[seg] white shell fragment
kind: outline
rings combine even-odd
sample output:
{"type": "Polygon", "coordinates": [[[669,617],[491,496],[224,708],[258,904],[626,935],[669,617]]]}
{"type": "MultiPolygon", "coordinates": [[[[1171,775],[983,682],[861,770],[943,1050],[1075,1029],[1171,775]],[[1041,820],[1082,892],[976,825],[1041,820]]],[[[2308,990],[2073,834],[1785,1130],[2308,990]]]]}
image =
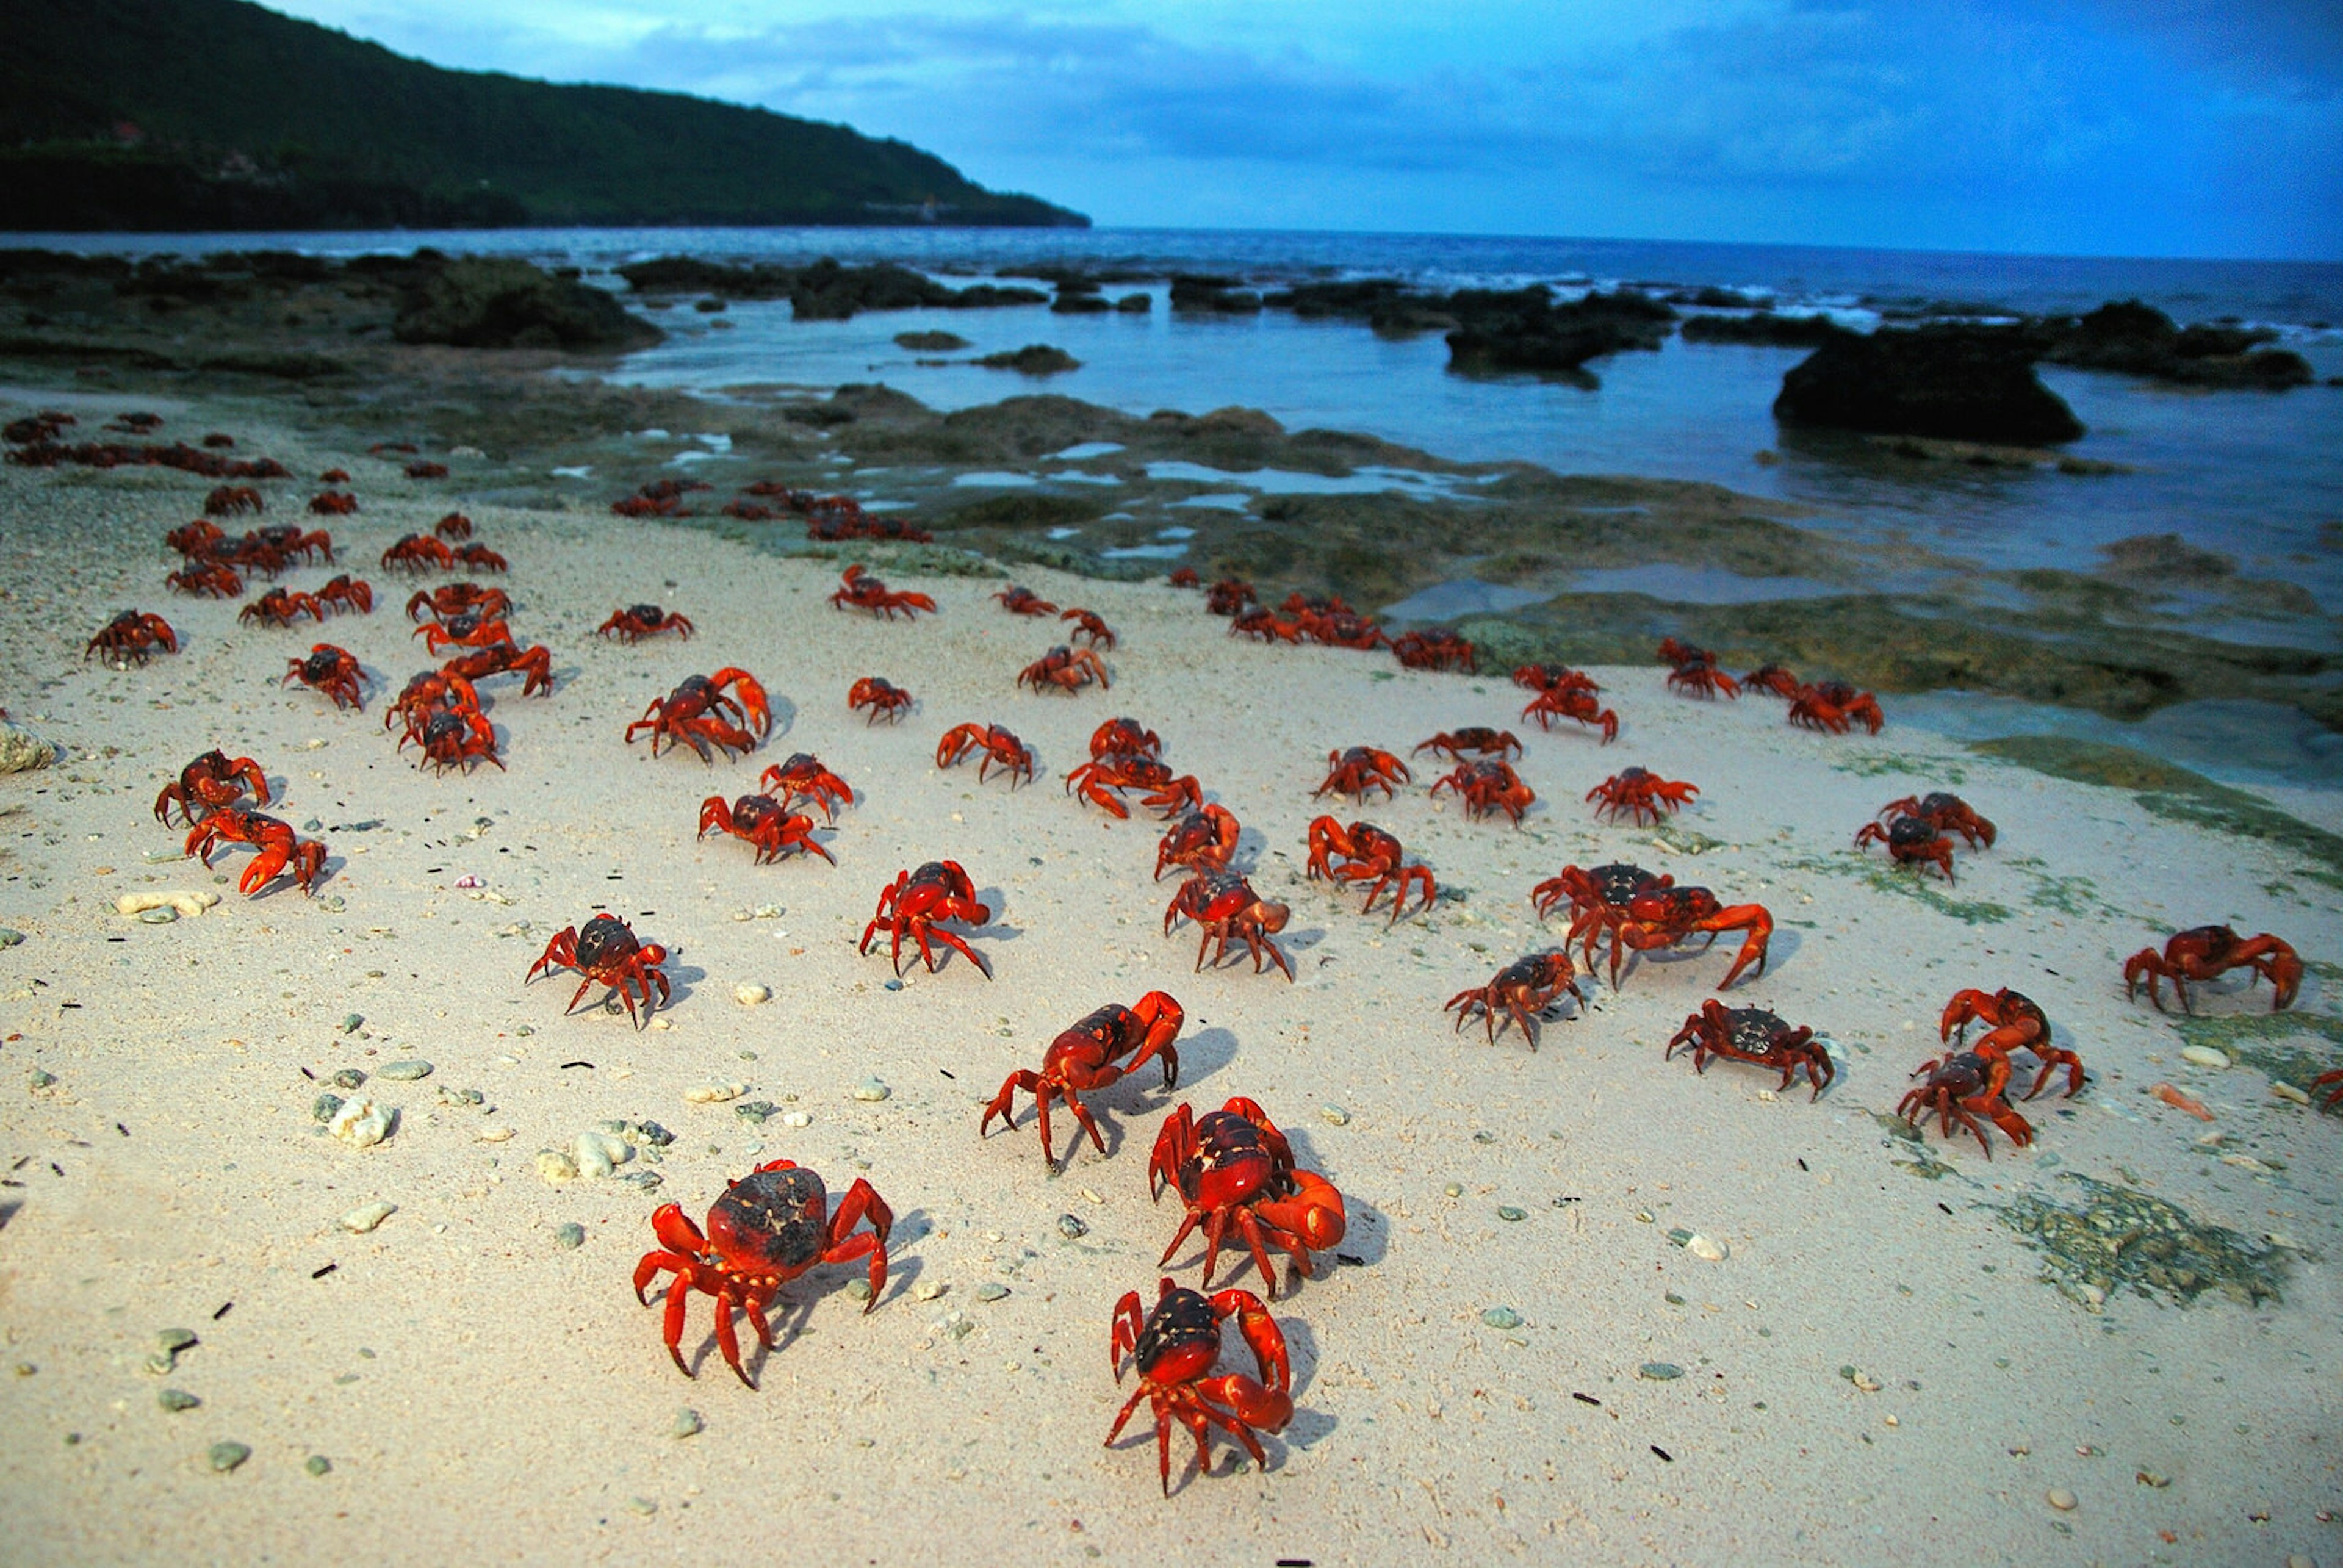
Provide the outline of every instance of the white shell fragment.
{"type": "Polygon", "coordinates": [[[740,1005],[751,1007],[762,1004],[770,999],[772,993],[767,986],[756,983],[742,983],[734,988],[734,997],[740,1005]]]}
{"type": "Polygon", "coordinates": [[[537,1152],[534,1161],[539,1176],[548,1183],[558,1183],[576,1179],[579,1173],[578,1164],[568,1152],[547,1148],[537,1152]]]}
{"type": "Polygon", "coordinates": [[[383,1141],[391,1134],[394,1112],[367,1098],[358,1097],[347,1101],[328,1121],[327,1130],[332,1136],[362,1150],[383,1141]]]}
{"type": "Polygon", "coordinates": [[[2226,1053],[2215,1048],[2199,1045],[2191,1045],[2183,1048],[2179,1053],[2183,1060],[2197,1067],[2217,1070],[2225,1070],[2230,1065],[2230,1060],[2226,1053]]]}
{"type": "Polygon", "coordinates": [[[0,773],[11,773],[46,768],[55,761],[58,753],[55,745],[15,722],[0,719],[0,773]]]}
{"type": "Polygon", "coordinates": [[[634,1159],[635,1148],[624,1139],[592,1130],[578,1134],[575,1141],[575,1162],[578,1173],[594,1178],[607,1178],[619,1166],[634,1159]]]}
{"type": "Polygon", "coordinates": [[[185,917],[198,916],[220,902],[219,895],[207,891],[183,891],[154,892],[124,893],[115,900],[115,911],[125,916],[135,916],[146,911],[167,908],[185,917]]]}
{"type": "Polygon", "coordinates": [[[689,1089],[682,1095],[686,1102],[696,1104],[712,1104],[724,1103],[738,1099],[745,1091],[747,1085],[738,1082],[709,1082],[689,1089]]]}
{"type": "Polygon", "coordinates": [[[397,1205],[387,1201],[377,1201],[354,1209],[341,1216],[337,1223],[354,1234],[364,1234],[371,1231],[397,1209],[397,1205]]]}
{"type": "Polygon", "coordinates": [[[1725,1243],[1701,1234],[1694,1234],[1685,1244],[1685,1251],[1694,1256],[1710,1261],[1722,1261],[1728,1254],[1728,1250],[1725,1243]]]}
{"type": "Polygon", "coordinates": [[[498,1143],[508,1141],[514,1136],[514,1129],[505,1124],[488,1124],[481,1127],[475,1135],[478,1141],[484,1142],[498,1143]]]}

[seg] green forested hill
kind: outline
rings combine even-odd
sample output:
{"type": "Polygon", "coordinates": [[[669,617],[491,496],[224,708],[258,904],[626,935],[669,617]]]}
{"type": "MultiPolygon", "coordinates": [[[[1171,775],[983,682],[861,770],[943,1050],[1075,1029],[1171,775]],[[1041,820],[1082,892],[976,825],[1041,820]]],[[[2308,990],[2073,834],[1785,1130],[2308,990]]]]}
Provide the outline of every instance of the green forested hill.
{"type": "Polygon", "coordinates": [[[241,0],[0,0],[0,229],[378,226],[383,225],[862,224],[1081,225],[1088,220],[1033,197],[985,191],[939,158],[899,141],[869,139],[851,129],[675,94],[537,82],[502,75],[444,70],[241,0]]]}

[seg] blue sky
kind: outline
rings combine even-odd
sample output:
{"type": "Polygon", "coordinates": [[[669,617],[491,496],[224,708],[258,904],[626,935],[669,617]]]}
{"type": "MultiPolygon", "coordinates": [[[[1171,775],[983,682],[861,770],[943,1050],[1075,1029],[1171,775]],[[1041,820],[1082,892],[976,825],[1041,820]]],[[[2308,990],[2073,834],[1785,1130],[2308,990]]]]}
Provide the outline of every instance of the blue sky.
{"type": "Polygon", "coordinates": [[[853,126],[920,145],[992,188],[1026,190],[1089,212],[1101,225],[1322,228],[1758,241],[2087,254],[2343,258],[2343,0],[1445,0],[1437,4],[1100,0],[1068,7],[952,0],[286,0],[276,7],[445,65],[680,90],[853,126]]]}

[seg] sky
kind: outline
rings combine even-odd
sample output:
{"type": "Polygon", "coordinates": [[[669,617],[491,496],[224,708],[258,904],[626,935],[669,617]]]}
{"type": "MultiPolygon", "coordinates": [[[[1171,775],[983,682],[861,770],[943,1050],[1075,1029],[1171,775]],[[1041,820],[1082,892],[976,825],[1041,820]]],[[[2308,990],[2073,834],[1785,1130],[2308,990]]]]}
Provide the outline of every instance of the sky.
{"type": "Polygon", "coordinates": [[[445,66],[677,90],[846,125],[934,152],[987,187],[1034,193],[1116,226],[1285,228],[1740,241],[2061,254],[2343,259],[2343,0],[1100,0],[1062,7],[971,0],[271,0],[280,9],[445,66]]]}

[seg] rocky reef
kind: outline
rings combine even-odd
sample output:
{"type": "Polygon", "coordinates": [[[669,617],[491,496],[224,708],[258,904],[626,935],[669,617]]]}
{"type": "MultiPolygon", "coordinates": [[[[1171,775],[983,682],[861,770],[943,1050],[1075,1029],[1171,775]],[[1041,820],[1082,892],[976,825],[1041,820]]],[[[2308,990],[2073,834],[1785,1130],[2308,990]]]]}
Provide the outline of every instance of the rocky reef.
{"type": "Polygon", "coordinates": [[[1870,335],[1836,334],[1786,374],[1773,412],[1781,423],[1874,433],[2026,445],[2059,444],[2079,438],[2085,428],[2064,401],[2042,384],[2033,369],[2039,347],[2032,334],[2021,327],[1943,325],[1907,329],[1883,328],[1870,335]]]}

